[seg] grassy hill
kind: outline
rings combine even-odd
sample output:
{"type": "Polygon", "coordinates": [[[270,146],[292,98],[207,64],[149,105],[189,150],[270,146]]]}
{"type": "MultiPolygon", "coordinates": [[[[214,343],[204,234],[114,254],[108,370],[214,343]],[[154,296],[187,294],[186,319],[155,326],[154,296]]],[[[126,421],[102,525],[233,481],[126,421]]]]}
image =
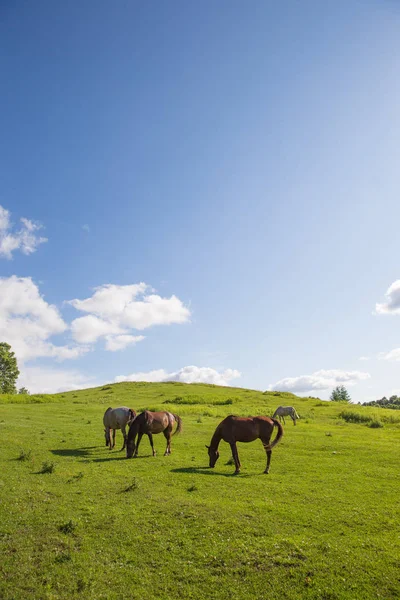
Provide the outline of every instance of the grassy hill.
{"type": "MultiPolygon", "coordinates": [[[[282,393],[175,383],[124,383],[54,395],[0,396],[0,556],[0,597],[5,600],[31,599],[139,599],[148,598],[263,599],[341,599],[396,598],[400,597],[399,474],[400,413],[374,407],[350,406],[282,393]],[[228,444],[220,443],[221,457],[214,470],[209,470],[206,448],[217,423],[228,414],[271,414],[279,404],[294,404],[301,418],[296,427],[287,419],[283,441],[273,450],[270,476],[263,475],[265,455],[260,441],[239,445],[242,473],[234,478],[228,444]],[[172,455],[164,458],[165,441],[163,435],[153,438],[159,456],[152,458],[147,438],[142,441],[138,459],[126,460],[124,453],[105,448],[101,418],[107,406],[125,405],[137,409],[166,409],[183,417],[183,434],[172,437],[172,455]]],[[[117,451],[122,445],[121,433],[117,433],[117,451]]]]}

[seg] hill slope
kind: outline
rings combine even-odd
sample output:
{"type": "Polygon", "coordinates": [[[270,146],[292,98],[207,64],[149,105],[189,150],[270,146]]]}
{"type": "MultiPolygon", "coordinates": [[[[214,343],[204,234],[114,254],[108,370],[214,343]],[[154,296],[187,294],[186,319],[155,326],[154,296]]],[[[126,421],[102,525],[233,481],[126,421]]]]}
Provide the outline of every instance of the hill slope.
{"type": "MultiPolygon", "coordinates": [[[[389,410],[349,406],[284,394],[192,384],[124,383],[55,395],[0,397],[0,426],[2,449],[0,457],[0,597],[5,600],[34,599],[119,599],[166,598],[227,599],[345,599],[394,598],[400,595],[399,565],[400,549],[398,504],[400,443],[400,415],[389,410]],[[263,475],[266,457],[260,442],[238,445],[243,474],[233,477],[228,444],[221,443],[219,463],[210,471],[205,447],[218,423],[226,414],[271,414],[279,404],[294,404],[301,418],[296,427],[287,419],[283,441],[273,450],[270,476],[263,475]],[[164,458],[164,436],[154,436],[158,456],[153,459],[147,439],[143,439],[138,459],[128,460],[118,451],[111,452],[103,445],[102,416],[106,407],[119,405],[172,410],[183,417],[183,433],[172,438],[172,455],[164,458]],[[368,426],[378,421],[385,426],[375,428],[368,426]]],[[[117,433],[117,449],[123,439],[117,433]]]]}

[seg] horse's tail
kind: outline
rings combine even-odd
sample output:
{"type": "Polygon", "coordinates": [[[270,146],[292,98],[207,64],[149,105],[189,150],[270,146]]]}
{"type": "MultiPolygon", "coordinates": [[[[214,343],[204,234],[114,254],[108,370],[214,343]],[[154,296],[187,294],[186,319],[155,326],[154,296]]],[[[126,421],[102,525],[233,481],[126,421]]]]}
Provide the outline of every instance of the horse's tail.
{"type": "Polygon", "coordinates": [[[178,434],[182,431],[182,420],[180,417],[180,416],[173,414],[173,416],[175,419],[177,423],[177,427],[173,435],[178,434]]]}
{"type": "Polygon", "coordinates": [[[267,450],[271,450],[278,444],[281,439],[283,435],[283,428],[280,422],[272,417],[273,424],[278,428],[278,432],[276,437],[274,441],[270,444],[268,445],[267,450]]]}

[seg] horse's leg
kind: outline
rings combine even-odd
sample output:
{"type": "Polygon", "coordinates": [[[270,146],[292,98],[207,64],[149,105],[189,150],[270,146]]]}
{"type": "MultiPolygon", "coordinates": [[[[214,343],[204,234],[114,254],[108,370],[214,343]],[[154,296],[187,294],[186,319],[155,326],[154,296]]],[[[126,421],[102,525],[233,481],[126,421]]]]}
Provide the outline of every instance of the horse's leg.
{"type": "Polygon", "coordinates": [[[236,442],[231,442],[233,443],[230,443],[232,454],[235,464],[235,469],[236,467],[235,474],[237,474],[240,472],[240,468],[241,466],[240,462],[236,445],[236,442]]]}
{"type": "Polygon", "coordinates": [[[293,416],[292,415],[293,424],[296,425],[296,418],[293,416]]]}
{"type": "Polygon", "coordinates": [[[171,432],[168,427],[163,433],[167,441],[167,444],[166,449],[164,455],[165,456],[169,455],[171,452],[170,446],[171,438],[171,432]]]}
{"type": "Polygon", "coordinates": [[[121,427],[121,432],[123,436],[123,445],[120,451],[123,451],[125,449],[127,440],[125,425],[121,427]]]}
{"type": "Polygon", "coordinates": [[[115,442],[116,430],[114,429],[111,430],[112,434],[112,443],[111,440],[111,435],[110,438],[110,449],[114,448],[115,446],[115,442]]]}
{"type": "Polygon", "coordinates": [[[156,452],[154,448],[153,439],[153,438],[151,433],[148,433],[148,436],[152,450],[153,457],[156,456],[156,452]]]}
{"type": "Polygon", "coordinates": [[[141,432],[139,432],[138,435],[136,447],[134,455],[134,457],[137,457],[138,455],[138,448],[143,435],[143,433],[141,432]]]}
{"type": "Polygon", "coordinates": [[[262,442],[267,456],[267,464],[264,473],[267,474],[269,473],[270,465],[271,460],[272,450],[268,449],[269,448],[270,438],[262,438],[262,442]]]}

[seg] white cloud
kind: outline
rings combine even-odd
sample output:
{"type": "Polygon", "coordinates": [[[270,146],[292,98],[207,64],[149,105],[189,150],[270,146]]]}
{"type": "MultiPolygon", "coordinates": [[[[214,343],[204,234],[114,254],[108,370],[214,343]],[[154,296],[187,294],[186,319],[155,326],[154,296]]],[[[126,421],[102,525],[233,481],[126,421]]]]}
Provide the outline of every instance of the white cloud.
{"type": "Polygon", "coordinates": [[[345,384],[350,386],[355,384],[359,381],[371,378],[370,374],[365,372],[355,371],[327,370],[320,370],[310,375],[288,378],[283,379],[269,386],[268,390],[275,390],[293,392],[308,392],[329,389],[341,384],[345,384]]]}
{"type": "Polygon", "coordinates": [[[117,351],[125,349],[127,346],[135,344],[145,339],[145,336],[134,336],[125,334],[125,335],[110,336],[106,336],[106,349],[112,351],[117,351]]]}
{"type": "Polygon", "coordinates": [[[83,300],[75,299],[68,303],[81,312],[90,313],[86,316],[77,318],[72,322],[71,327],[73,338],[80,343],[92,343],[103,337],[107,339],[106,348],[110,350],[117,349],[116,346],[122,347],[140,340],[131,335],[131,330],[143,330],[155,325],[161,325],[178,324],[188,322],[190,317],[190,311],[175,294],[168,298],[164,298],[153,293],[152,289],[144,283],[120,286],[111,284],[106,284],[95,289],[95,293],[89,298],[83,300]],[[108,336],[118,336],[118,338],[112,338],[108,336]]]}
{"type": "Polygon", "coordinates": [[[359,357],[359,360],[362,361],[369,361],[370,359],[370,357],[366,356],[363,356],[359,357]]]}
{"type": "Polygon", "coordinates": [[[78,342],[87,344],[96,342],[101,337],[111,334],[120,334],[124,332],[118,325],[108,321],[105,321],[93,315],[90,315],[78,318],[72,321],[71,329],[74,340],[78,342]]]}
{"type": "Polygon", "coordinates": [[[385,297],[386,301],[383,303],[377,303],[376,305],[375,312],[378,314],[400,314],[400,280],[395,280],[391,285],[385,293],[385,297]]]}
{"type": "Polygon", "coordinates": [[[74,370],[68,370],[47,368],[34,366],[30,367],[24,366],[21,370],[17,385],[19,387],[25,387],[32,393],[56,393],[70,390],[81,389],[91,387],[95,387],[102,384],[94,378],[86,376],[79,372],[74,370]]]}
{"type": "Polygon", "coordinates": [[[25,218],[20,219],[22,225],[18,230],[13,227],[10,218],[10,212],[0,205],[0,256],[11,259],[14,251],[19,250],[24,254],[28,255],[36,251],[39,245],[47,241],[47,238],[41,237],[35,233],[42,228],[42,224],[34,222],[25,218]]]}
{"type": "MultiPolygon", "coordinates": [[[[100,338],[104,338],[106,350],[113,352],[124,349],[145,339],[143,335],[132,335],[130,327],[125,324],[130,320],[124,313],[128,310],[139,310],[136,305],[147,304],[152,305],[151,296],[144,296],[143,300],[135,303],[135,298],[150,289],[145,283],[128,286],[117,286],[107,285],[97,289],[93,297],[83,301],[77,300],[70,302],[80,310],[91,313],[73,320],[70,326],[65,322],[56,306],[48,304],[41,295],[37,286],[30,277],[20,278],[14,275],[8,278],[0,278],[0,338],[11,345],[19,361],[28,361],[36,358],[47,357],[58,360],[75,359],[90,351],[100,338]],[[55,345],[51,340],[52,336],[70,332],[75,343],[71,345],[55,345]]],[[[149,315],[154,323],[182,322],[190,313],[176,297],[166,299],[156,296],[160,302],[169,305],[162,319],[156,310],[149,315]]],[[[0,213],[0,227],[6,226],[7,215],[0,213]]]]}
{"type": "Polygon", "coordinates": [[[115,379],[116,382],[130,381],[143,381],[156,382],[175,381],[187,383],[205,383],[225,386],[229,384],[232,379],[240,378],[241,374],[239,371],[230,369],[220,372],[214,369],[206,367],[188,366],[175,372],[169,373],[163,369],[155,370],[147,372],[139,372],[124,376],[117,376],[115,379]]]}
{"type": "Polygon", "coordinates": [[[400,348],[396,348],[386,353],[384,352],[383,352],[378,355],[378,359],[380,360],[395,361],[400,361],[400,348]]]}
{"type": "Polygon", "coordinates": [[[20,361],[24,361],[39,357],[52,357],[60,360],[78,357],[89,349],[82,347],[57,346],[48,341],[51,336],[67,331],[67,326],[56,307],[47,303],[40,294],[38,288],[31,278],[19,278],[14,275],[8,278],[0,278],[0,338],[9,343],[20,361]]]}

